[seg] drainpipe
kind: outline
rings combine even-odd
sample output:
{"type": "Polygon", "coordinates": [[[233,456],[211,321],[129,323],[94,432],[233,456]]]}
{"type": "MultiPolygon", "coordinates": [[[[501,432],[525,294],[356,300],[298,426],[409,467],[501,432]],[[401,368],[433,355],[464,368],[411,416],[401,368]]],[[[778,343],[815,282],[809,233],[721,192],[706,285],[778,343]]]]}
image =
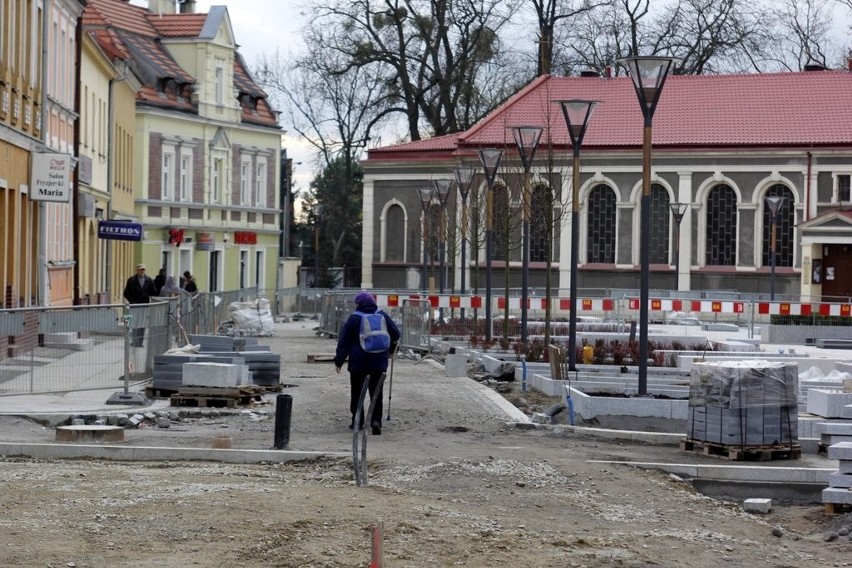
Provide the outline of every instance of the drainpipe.
{"type": "MultiPolygon", "coordinates": [[[[41,200],[38,205],[39,214],[38,219],[38,241],[37,284],[37,305],[49,306],[47,291],[48,287],[47,268],[46,258],[47,254],[46,238],[47,234],[47,225],[45,220],[46,212],[46,203],[41,200]]],[[[47,94],[48,86],[48,56],[50,9],[53,2],[46,1],[44,7],[42,37],[41,100],[41,134],[43,146],[42,150],[46,149],[47,145],[48,116],[47,107],[48,98],[47,94]]]]}

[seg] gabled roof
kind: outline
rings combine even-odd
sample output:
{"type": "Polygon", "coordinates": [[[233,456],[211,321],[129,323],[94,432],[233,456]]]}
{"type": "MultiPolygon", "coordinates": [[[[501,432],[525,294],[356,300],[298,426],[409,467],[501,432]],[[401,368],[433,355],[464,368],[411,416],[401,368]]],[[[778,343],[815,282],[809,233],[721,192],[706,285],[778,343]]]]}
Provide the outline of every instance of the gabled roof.
{"type": "Polygon", "coordinates": [[[847,229],[852,227],[852,209],[836,209],[807,221],[798,225],[801,230],[816,230],[827,229],[831,230],[840,228],[847,229]]]}
{"type": "MultiPolygon", "coordinates": [[[[155,14],[142,7],[130,4],[125,0],[89,0],[83,15],[83,27],[110,57],[128,60],[136,73],[141,77],[143,84],[137,93],[137,100],[145,104],[188,112],[197,112],[197,105],[192,102],[191,87],[198,81],[178,64],[163,41],[184,38],[204,41],[213,39],[223,24],[230,26],[226,8],[222,6],[212,6],[209,13],[155,14]]],[[[240,97],[241,119],[245,122],[279,129],[276,112],[268,104],[267,94],[260,89],[248,71],[239,53],[235,51],[234,82],[240,94],[251,98],[240,97]]],[[[228,28],[229,38],[233,32],[228,28]]]]}
{"type": "MultiPolygon", "coordinates": [[[[667,79],[653,119],[653,142],[655,149],[717,149],[852,146],[852,73],[844,70],[788,73],[671,76],[667,79]]],[[[554,101],[565,99],[583,99],[600,101],[591,117],[583,143],[584,148],[615,149],[637,149],[642,147],[643,117],[631,79],[627,77],[564,77],[540,76],[467,131],[458,135],[458,152],[488,146],[514,146],[510,126],[533,125],[545,127],[542,142],[549,136],[555,145],[570,146],[567,130],[560,108],[554,101]]],[[[369,158],[400,159],[409,153],[405,144],[371,151],[369,158]]],[[[411,150],[422,151],[432,150],[421,141],[412,143],[411,150]]]]}

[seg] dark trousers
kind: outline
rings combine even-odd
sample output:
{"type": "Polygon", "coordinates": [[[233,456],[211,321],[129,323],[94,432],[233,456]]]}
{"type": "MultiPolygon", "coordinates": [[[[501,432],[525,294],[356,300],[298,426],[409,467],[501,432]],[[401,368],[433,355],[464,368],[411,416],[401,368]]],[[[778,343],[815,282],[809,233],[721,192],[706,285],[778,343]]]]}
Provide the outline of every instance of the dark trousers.
{"type": "Polygon", "coordinates": [[[145,333],[145,328],[131,328],[131,347],[142,347],[144,339],[145,333]]]}
{"type": "MultiPolygon", "coordinates": [[[[361,392],[365,381],[369,375],[369,384],[368,388],[371,402],[374,398],[376,401],[372,416],[370,420],[370,425],[376,424],[381,425],[382,421],[383,403],[383,394],[381,389],[376,392],[379,381],[384,371],[350,371],[350,378],[351,393],[350,400],[350,411],[352,415],[352,423],[354,424],[355,417],[361,392]]],[[[363,415],[366,415],[369,408],[369,404],[365,396],[362,419],[359,427],[363,428],[363,415]]]]}

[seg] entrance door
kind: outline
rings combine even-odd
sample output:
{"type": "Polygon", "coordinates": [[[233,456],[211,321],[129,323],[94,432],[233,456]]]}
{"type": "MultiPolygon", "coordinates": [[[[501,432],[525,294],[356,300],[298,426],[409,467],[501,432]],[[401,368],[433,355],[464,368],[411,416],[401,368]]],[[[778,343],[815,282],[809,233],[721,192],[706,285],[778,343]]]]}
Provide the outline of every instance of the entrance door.
{"type": "Polygon", "coordinates": [[[822,299],[828,302],[848,302],[852,296],[852,245],[841,244],[824,245],[824,255],[822,260],[823,268],[822,299]]]}

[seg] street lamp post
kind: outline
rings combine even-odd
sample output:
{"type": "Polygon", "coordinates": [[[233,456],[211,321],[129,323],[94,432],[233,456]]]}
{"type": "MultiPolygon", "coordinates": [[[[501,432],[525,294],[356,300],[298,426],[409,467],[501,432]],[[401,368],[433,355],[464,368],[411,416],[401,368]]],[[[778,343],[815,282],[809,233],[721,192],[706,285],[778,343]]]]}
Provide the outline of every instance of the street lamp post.
{"type": "Polygon", "coordinates": [[[580,148],[588,126],[588,122],[598,101],[582,100],[564,100],[559,102],[563,112],[573,151],[571,230],[571,258],[569,332],[569,370],[576,371],[576,335],[577,313],[577,298],[579,251],[579,202],[580,180],[580,148]]]}
{"type": "Polygon", "coordinates": [[[644,121],[643,137],[642,186],[640,233],[640,266],[641,270],[640,289],[640,311],[639,366],[638,393],[641,397],[647,395],[648,336],[649,302],[650,227],[651,157],[652,135],[652,120],[661,93],[667,77],[676,60],[670,57],[650,57],[631,57],[619,61],[626,67],[631,78],[642,110],[644,121]]]}
{"type": "Polygon", "coordinates": [[[418,194],[420,199],[423,212],[423,226],[422,230],[423,244],[423,256],[421,288],[424,292],[427,290],[427,259],[429,243],[428,220],[428,216],[434,190],[432,187],[424,187],[418,189],[418,194]]]}
{"type": "Polygon", "coordinates": [[[321,204],[314,205],[315,229],[315,264],[314,285],[315,289],[319,287],[319,280],[320,262],[319,258],[320,254],[319,250],[320,238],[320,224],[325,208],[325,206],[321,204]]]}
{"type": "MultiPolygon", "coordinates": [[[[432,181],[435,189],[434,193],[439,198],[441,217],[439,231],[439,264],[440,268],[439,283],[439,288],[440,294],[444,294],[447,283],[446,264],[447,219],[446,209],[448,198],[454,182],[452,179],[441,179],[432,181]]],[[[441,323],[443,324],[443,308],[440,312],[441,323]]]]}
{"type": "Polygon", "coordinates": [[[542,133],[543,128],[534,126],[521,126],[512,128],[512,130],[524,171],[522,194],[523,203],[522,220],[522,253],[521,342],[526,343],[528,335],[527,325],[528,321],[528,288],[529,266],[531,200],[532,192],[530,178],[530,172],[532,161],[542,133]]]}
{"type": "Polygon", "coordinates": [[[486,202],[486,293],[485,316],[485,332],[486,340],[489,344],[492,339],[492,323],[491,318],[492,296],[492,259],[493,237],[493,190],[496,177],[503,155],[503,149],[487,148],[477,151],[484,170],[488,191],[486,202]]]}
{"type": "Polygon", "coordinates": [[[765,200],[769,213],[771,227],[770,248],[770,261],[771,265],[770,288],[770,300],[774,302],[775,296],[775,280],[776,258],[776,248],[777,242],[776,238],[777,230],[777,223],[780,210],[785,198],[781,196],[766,196],[765,200]]]}
{"type": "MultiPolygon", "coordinates": [[[[468,218],[467,201],[475,170],[472,166],[461,166],[455,170],[455,178],[462,204],[461,219],[461,261],[460,292],[463,296],[466,292],[466,274],[467,268],[466,258],[468,218]]],[[[465,320],[465,311],[463,307],[459,314],[463,323],[465,320]]]]}
{"type": "Polygon", "coordinates": [[[669,205],[676,224],[675,245],[675,269],[676,281],[675,290],[679,290],[679,286],[680,246],[680,228],[682,220],[688,208],[688,204],[677,202],[669,205]]]}

